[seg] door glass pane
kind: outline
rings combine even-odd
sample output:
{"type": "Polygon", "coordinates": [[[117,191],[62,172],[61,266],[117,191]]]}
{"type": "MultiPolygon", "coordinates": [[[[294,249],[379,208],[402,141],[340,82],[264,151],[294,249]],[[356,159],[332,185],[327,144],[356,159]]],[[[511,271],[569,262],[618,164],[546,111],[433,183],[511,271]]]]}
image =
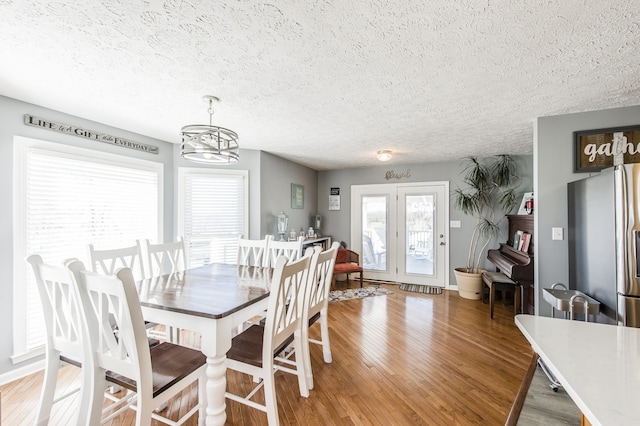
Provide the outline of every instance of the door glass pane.
{"type": "Polygon", "coordinates": [[[362,197],[362,264],[364,269],[387,271],[386,248],[388,199],[386,195],[382,195],[368,196],[366,195],[362,197]]]}
{"type": "Polygon", "coordinates": [[[434,226],[434,196],[430,194],[423,195],[406,195],[405,202],[406,244],[406,260],[405,269],[408,274],[433,275],[434,271],[434,253],[435,251],[433,234],[434,226]]]}

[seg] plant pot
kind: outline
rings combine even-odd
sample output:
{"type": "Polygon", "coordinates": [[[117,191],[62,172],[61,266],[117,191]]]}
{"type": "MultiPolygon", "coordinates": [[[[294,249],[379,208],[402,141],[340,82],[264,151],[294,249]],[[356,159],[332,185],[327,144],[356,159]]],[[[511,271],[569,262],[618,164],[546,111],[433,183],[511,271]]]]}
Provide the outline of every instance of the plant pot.
{"type": "Polygon", "coordinates": [[[340,282],[348,280],[347,279],[347,274],[335,274],[335,277],[336,281],[340,281],[340,282]]]}
{"type": "Polygon", "coordinates": [[[454,273],[458,287],[459,295],[464,298],[472,300],[479,300],[482,298],[483,284],[481,275],[484,270],[480,270],[476,273],[467,273],[465,268],[455,268],[454,273]]]}

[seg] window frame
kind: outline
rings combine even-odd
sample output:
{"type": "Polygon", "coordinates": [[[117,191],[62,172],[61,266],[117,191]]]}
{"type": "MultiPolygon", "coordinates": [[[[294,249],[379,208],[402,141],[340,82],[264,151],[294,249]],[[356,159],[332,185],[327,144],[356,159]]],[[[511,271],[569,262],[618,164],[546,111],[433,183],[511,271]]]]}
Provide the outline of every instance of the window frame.
{"type": "Polygon", "coordinates": [[[158,222],[156,231],[159,239],[163,239],[164,207],[164,164],[152,161],[49,141],[14,135],[13,142],[13,281],[13,354],[10,358],[14,364],[36,357],[44,353],[44,344],[28,349],[27,326],[27,309],[28,303],[27,299],[28,289],[24,283],[28,282],[28,275],[30,271],[24,259],[31,253],[26,253],[27,247],[27,210],[27,164],[29,153],[38,152],[75,160],[135,169],[153,172],[157,174],[157,214],[158,222]]]}

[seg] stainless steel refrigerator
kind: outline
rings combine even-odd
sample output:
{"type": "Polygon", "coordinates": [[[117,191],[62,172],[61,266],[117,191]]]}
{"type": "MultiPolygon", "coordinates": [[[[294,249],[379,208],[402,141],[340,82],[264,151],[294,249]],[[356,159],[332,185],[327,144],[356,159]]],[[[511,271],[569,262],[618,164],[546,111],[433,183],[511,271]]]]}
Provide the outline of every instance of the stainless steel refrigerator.
{"type": "Polygon", "coordinates": [[[640,326],[640,164],[624,164],[604,170],[597,175],[568,184],[568,201],[569,287],[583,292],[601,303],[601,315],[598,315],[596,321],[636,327],[640,326]]]}

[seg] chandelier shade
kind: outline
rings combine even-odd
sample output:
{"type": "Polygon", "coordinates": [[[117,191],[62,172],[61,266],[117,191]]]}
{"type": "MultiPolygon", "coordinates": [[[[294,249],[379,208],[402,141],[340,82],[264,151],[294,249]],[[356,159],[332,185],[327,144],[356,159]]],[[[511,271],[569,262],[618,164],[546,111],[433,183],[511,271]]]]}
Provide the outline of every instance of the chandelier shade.
{"type": "Polygon", "coordinates": [[[182,157],[188,160],[200,163],[232,164],[238,162],[239,158],[239,152],[238,135],[234,131],[224,128],[212,125],[213,107],[213,102],[220,101],[217,97],[208,95],[203,97],[203,100],[209,104],[208,112],[210,117],[209,125],[199,124],[183,126],[181,130],[182,141],[181,146],[181,153],[182,157]]]}

